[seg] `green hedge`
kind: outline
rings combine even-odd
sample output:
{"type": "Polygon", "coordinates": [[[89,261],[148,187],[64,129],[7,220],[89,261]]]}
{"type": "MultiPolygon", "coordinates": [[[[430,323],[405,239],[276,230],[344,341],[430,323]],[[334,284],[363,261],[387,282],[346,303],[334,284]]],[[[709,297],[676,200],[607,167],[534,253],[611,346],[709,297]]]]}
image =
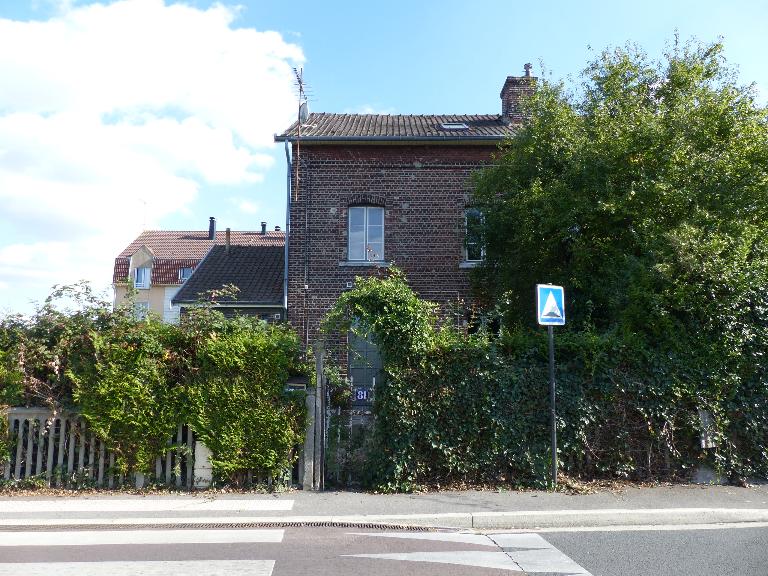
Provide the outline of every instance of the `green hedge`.
{"type": "Polygon", "coordinates": [[[295,456],[292,451],[306,428],[303,398],[283,391],[290,374],[308,374],[298,337],[286,326],[269,325],[259,319],[240,317],[229,320],[209,306],[201,306],[183,317],[179,325],[165,324],[152,315],[144,319],[135,318],[131,299],[113,311],[111,305],[96,298],[86,284],[60,288],[30,317],[16,315],[0,318],[0,405],[35,405],[72,409],[83,415],[91,428],[116,456],[116,467],[123,472],[141,472],[151,474],[156,457],[168,450],[167,442],[180,424],[188,424],[213,452],[212,466],[218,480],[241,483],[246,469],[265,475],[282,473],[295,456]],[[62,302],[74,304],[73,309],[62,308],[62,302]]]}
{"type": "MultiPolygon", "coordinates": [[[[366,480],[382,490],[411,490],[422,485],[499,482],[528,485],[545,485],[550,459],[547,341],[545,331],[503,330],[499,336],[484,330],[469,335],[450,327],[439,328],[432,306],[420,303],[398,271],[385,279],[358,279],[355,289],[344,294],[326,321],[326,331],[350,328],[375,338],[383,353],[386,379],[378,386],[374,407],[375,420],[366,480]],[[404,339],[402,326],[423,327],[404,339]]],[[[768,475],[768,386],[764,372],[757,371],[750,378],[732,381],[728,389],[691,370],[691,357],[655,348],[635,337],[612,332],[598,335],[590,331],[558,330],[556,338],[559,456],[561,471],[584,478],[630,478],[637,479],[687,477],[695,466],[705,462],[733,478],[768,475]],[[713,414],[716,448],[704,450],[700,446],[700,408],[713,414]]]]}

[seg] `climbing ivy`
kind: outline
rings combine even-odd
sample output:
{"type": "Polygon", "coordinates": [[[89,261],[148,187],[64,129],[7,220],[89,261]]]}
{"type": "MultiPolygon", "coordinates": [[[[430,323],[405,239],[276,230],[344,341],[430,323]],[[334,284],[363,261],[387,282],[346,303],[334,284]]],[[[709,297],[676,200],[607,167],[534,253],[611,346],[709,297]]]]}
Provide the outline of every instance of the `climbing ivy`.
{"type": "MultiPolygon", "coordinates": [[[[359,479],[381,490],[412,490],[420,486],[456,483],[505,483],[545,486],[550,459],[546,331],[504,327],[498,335],[481,327],[474,335],[439,322],[433,305],[419,300],[400,271],[393,269],[384,278],[358,278],[354,289],[343,293],[327,317],[323,327],[328,336],[350,329],[374,339],[382,352],[385,375],[377,390],[373,410],[375,416],[364,476],[359,479]]],[[[768,434],[765,378],[754,378],[735,395],[725,398],[709,397],[706,406],[716,417],[716,448],[704,449],[700,445],[702,393],[689,379],[687,358],[668,350],[666,355],[623,333],[567,330],[557,331],[559,459],[562,471],[574,476],[642,479],[686,477],[701,463],[708,463],[735,479],[751,475],[768,476],[768,434]]]]}

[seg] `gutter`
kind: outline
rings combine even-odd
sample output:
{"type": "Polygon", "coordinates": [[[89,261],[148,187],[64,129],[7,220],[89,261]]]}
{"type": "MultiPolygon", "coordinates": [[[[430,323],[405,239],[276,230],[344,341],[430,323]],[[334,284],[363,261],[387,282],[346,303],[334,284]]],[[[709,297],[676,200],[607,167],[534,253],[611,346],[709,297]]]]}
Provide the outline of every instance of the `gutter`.
{"type": "MultiPolygon", "coordinates": [[[[457,138],[454,136],[432,136],[428,137],[420,136],[404,136],[400,137],[384,136],[301,136],[301,141],[305,142],[324,143],[333,144],[371,142],[389,142],[393,143],[406,142],[441,143],[462,144],[468,142],[502,142],[505,138],[514,135],[510,133],[509,135],[500,136],[496,135],[492,136],[468,136],[457,138]]],[[[297,140],[297,136],[275,135],[274,142],[293,142],[297,140]]]]}
{"type": "MultiPolygon", "coordinates": [[[[224,302],[218,301],[215,304],[216,307],[221,308],[246,307],[253,308],[280,308],[282,302],[262,302],[244,301],[224,302]]],[[[182,300],[178,301],[174,301],[175,304],[182,305],[186,304],[191,305],[200,304],[199,300],[182,300]]]]}
{"type": "Polygon", "coordinates": [[[286,215],[284,239],[284,266],[283,289],[283,306],[287,320],[288,308],[288,279],[290,224],[291,194],[291,160],[289,140],[284,140],[287,166],[287,178],[286,183],[287,187],[286,202],[286,215]]]}

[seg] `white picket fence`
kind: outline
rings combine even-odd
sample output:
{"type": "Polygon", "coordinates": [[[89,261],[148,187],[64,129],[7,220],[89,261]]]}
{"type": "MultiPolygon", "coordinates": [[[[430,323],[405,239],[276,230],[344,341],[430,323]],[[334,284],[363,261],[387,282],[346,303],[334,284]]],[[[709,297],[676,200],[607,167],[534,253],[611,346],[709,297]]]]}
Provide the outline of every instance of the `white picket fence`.
{"type": "MultiPolygon", "coordinates": [[[[5,480],[40,479],[52,487],[80,486],[113,487],[123,485],[127,479],[114,471],[115,457],[88,427],[84,419],[76,414],[54,414],[46,408],[10,408],[7,415],[11,440],[10,461],[0,464],[0,473],[5,480]]],[[[168,444],[183,447],[182,449],[169,449],[163,457],[158,457],[155,463],[154,480],[176,487],[192,487],[195,476],[194,461],[195,443],[193,431],[185,426],[179,426],[175,438],[169,439],[168,444]]],[[[207,466],[207,457],[200,454],[202,462],[203,466],[207,466]]],[[[142,483],[144,479],[128,479],[132,482],[142,483]]],[[[197,451],[206,450],[198,442],[197,451]]]]}

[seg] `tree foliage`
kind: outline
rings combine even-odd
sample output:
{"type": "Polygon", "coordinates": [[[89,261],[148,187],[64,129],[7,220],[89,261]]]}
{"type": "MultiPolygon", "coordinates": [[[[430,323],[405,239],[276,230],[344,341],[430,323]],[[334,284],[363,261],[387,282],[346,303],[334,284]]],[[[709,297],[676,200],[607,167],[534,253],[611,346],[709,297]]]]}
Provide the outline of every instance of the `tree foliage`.
{"type": "Polygon", "coordinates": [[[333,308],[328,327],[339,326],[339,318],[374,338],[383,352],[385,377],[375,396],[374,450],[367,465],[375,484],[384,489],[410,489],[422,483],[477,482],[502,479],[530,484],[543,482],[549,459],[546,389],[546,345],[542,330],[535,328],[534,285],[545,281],[566,286],[568,325],[557,336],[560,460],[564,472],[587,477],[684,477],[703,462],[736,479],[768,475],[768,298],[768,119],[750,87],[739,87],[723,56],[723,46],[674,42],[661,62],[653,62],[635,46],[605,51],[585,69],[582,90],[571,95],[562,84],[542,82],[528,104],[526,122],[499,152],[495,164],[477,175],[474,205],[484,214],[481,234],[486,260],[476,271],[475,286],[488,308],[502,316],[501,332],[466,335],[450,326],[440,327],[430,305],[418,301],[401,275],[359,281],[333,308]],[[703,431],[717,444],[714,448],[701,448],[703,431]]]}
{"type": "Polygon", "coordinates": [[[575,97],[562,86],[543,82],[529,103],[527,123],[502,149],[495,164],[477,176],[476,200],[485,217],[486,262],[475,278],[489,302],[504,301],[507,326],[533,326],[532,288],[539,281],[565,285],[571,329],[614,335],[665,373],[664,382],[712,413],[730,442],[742,442],[753,419],[760,421],[767,390],[766,357],[768,350],[768,185],[768,114],[756,103],[753,88],[738,85],[724,58],[722,45],[674,42],[661,62],[655,63],[635,47],[605,51],[584,70],[583,90],[575,97]],[[764,400],[750,411],[748,398],[764,400]]]}
{"type": "MultiPolygon", "coordinates": [[[[373,408],[375,419],[360,480],[382,491],[409,491],[425,485],[502,483],[543,486],[547,483],[550,454],[547,383],[548,358],[546,332],[506,326],[499,336],[483,328],[470,335],[450,324],[440,325],[432,304],[419,300],[400,271],[391,268],[383,277],[358,278],[353,289],[342,294],[323,324],[327,335],[350,330],[375,341],[382,353],[384,375],[377,382],[373,408]]],[[[765,380],[750,380],[732,398],[710,396],[705,406],[719,417],[715,427],[706,431],[717,443],[717,449],[703,450],[699,437],[704,430],[698,411],[702,406],[701,389],[686,378],[687,358],[673,355],[662,357],[636,339],[623,337],[618,331],[573,330],[557,335],[558,365],[557,369],[559,458],[561,470],[571,476],[645,479],[686,478],[702,461],[735,478],[768,475],[768,406],[765,401],[765,380]]]]}
{"type": "Polygon", "coordinates": [[[284,326],[267,324],[251,318],[240,317],[224,323],[219,329],[199,331],[194,351],[195,370],[189,382],[188,391],[190,422],[198,437],[213,451],[212,466],[220,477],[241,479],[244,470],[281,471],[288,467],[293,455],[292,450],[302,439],[306,414],[303,396],[284,392],[289,375],[305,369],[300,359],[301,346],[296,333],[284,326]]]}
{"type": "Polygon", "coordinates": [[[185,315],[179,325],[166,324],[150,313],[146,318],[136,318],[131,300],[113,310],[110,304],[96,297],[87,284],[59,288],[29,317],[14,315],[0,319],[0,405],[43,405],[55,410],[70,409],[82,414],[93,431],[116,456],[116,467],[122,472],[152,473],[156,457],[168,450],[168,442],[180,424],[189,424],[213,452],[213,468],[221,480],[240,481],[245,469],[267,474],[282,473],[293,456],[292,451],[304,429],[304,403],[283,391],[288,375],[307,371],[299,358],[297,337],[287,327],[273,326],[254,318],[228,319],[211,307],[218,296],[231,293],[227,288],[211,295],[214,299],[185,315]]]}

